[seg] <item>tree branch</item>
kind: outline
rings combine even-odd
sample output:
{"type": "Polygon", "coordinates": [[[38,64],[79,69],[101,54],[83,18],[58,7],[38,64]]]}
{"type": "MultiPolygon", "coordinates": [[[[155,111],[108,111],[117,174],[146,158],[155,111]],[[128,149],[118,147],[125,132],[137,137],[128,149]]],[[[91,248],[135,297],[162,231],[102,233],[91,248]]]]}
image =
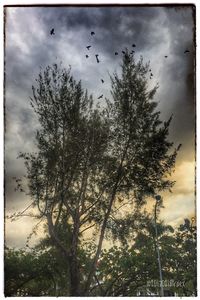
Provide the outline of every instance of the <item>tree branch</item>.
{"type": "Polygon", "coordinates": [[[80,234],[81,234],[91,228],[95,226],[96,224],[95,223],[91,225],[81,231],[80,234]]]}
{"type": "Polygon", "coordinates": [[[126,147],[125,148],[122,155],[120,164],[118,168],[116,179],[111,195],[109,205],[102,224],[99,240],[95,256],[94,257],[90,272],[89,271],[88,279],[87,279],[84,291],[85,294],[87,292],[90,286],[92,278],[93,277],[95,272],[96,266],[99,256],[101,252],[102,246],[106,228],[107,223],[112,207],[117,191],[118,185],[123,176],[121,173],[122,171],[123,162],[124,162],[126,156],[130,141],[130,136],[129,136],[126,147]]]}
{"type": "Polygon", "coordinates": [[[70,255],[68,250],[65,248],[60,240],[57,236],[54,230],[54,227],[50,213],[47,213],[47,219],[48,223],[49,233],[52,239],[57,245],[65,256],[69,259],[70,255]]]}

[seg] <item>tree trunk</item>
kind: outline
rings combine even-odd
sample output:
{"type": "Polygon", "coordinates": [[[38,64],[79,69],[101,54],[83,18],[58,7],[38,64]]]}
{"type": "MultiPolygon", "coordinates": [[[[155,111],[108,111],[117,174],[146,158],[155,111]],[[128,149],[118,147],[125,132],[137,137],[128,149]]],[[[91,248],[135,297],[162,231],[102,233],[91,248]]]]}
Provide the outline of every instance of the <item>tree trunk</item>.
{"type": "Polygon", "coordinates": [[[128,148],[130,140],[130,136],[129,138],[126,147],[124,150],[121,160],[118,170],[115,183],[113,188],[109,204],[107,211],[105,215],[103,223],[101,229],[98,245],[96,253],[94,259],[92,263],[90,272],[87,279],[84,290],[84,296],[89,296],[85,294],[89,293],[88,292],[92,281],[92,279],[95,273],[96,269],[97,262],[99,258],[102,248],[102,246],[106,229],[107,224],[111,211],[113,203],[114,202],[117,191],[118,185],[120,181],[121,178],[122,180],[122,168],[128,148]]]}
{"type": "Polygon", "coordinates": [[[119,179],[118,179],[113,190],[108,209],[105,215],[105,217],[102,226],[100,236],[96,253],[93,261],[89,275],[85,286],[84,292],[84,296],[90,296],[85,294],[88,293],[92,279],[95,273],[97,262],[101,252],[106,228],[108,219],[109,218],[112,207],[115,197],[117,189],[117,184],[118,186],[119,179]]]}
{"type": "Polygon", "coordinates": [[[80,283],[80,277],[79,268],[77,260],[77,257],[72,257],[70,263],[70,296],[81,296],[80,283]]]}
{"type": "Polygon", "coordinates": [[[78,238],[80,221],[79,216],[79,214],[78,211],[74,220],[74,227],[72,236],[72,240],[71,251],[70,256],[71,258],[69,262],[70,270],[70,295],[73,296],[81,296],[80,283],[80,273],[78,257],[78,252],[77,254],[78,246],[78,238]]]}

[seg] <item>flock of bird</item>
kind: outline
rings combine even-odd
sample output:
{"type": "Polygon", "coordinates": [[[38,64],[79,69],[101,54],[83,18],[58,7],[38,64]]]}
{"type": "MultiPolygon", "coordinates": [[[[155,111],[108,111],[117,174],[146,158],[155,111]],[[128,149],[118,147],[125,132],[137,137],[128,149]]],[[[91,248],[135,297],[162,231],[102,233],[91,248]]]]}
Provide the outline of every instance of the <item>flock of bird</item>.
{"type": "MultiPolygon", "coordinates": [[[[98,63],[100,63],[99,56],[99,54],[95,54],[97,64],[98,63]]],[[[50,35],[55,35],[55,31],[53,27],[50,32],[50,35]]],[[[150,79],[152,79],[153,75],[152,70],[151,72],[151,68],[149,71],[150,75],[150,79]]],[[[90,45],[86,46],[86,49],[89,51],[92,46],[93,45],[90,45]]],[[[94,36],[95,34],[95,32],[93,31],[90,32],[91,36],[94,36]]],[[[184,52],[184,54],[188,53],[190,52],[187,48],[184,52]]],[[[103,94],[101,95],[96,99],[100,99],[103,98],[103,94]]],[[[126,55],[126,53],[123,49],[121,54],[126,55]]],[[[135,52],[135,50],[133,50],[129,53],[132,54],[136,53],[135,52]]],[[[120,53],[116,52],[113,54],[116,56],[120,53]]],[[[85,56],[87,60],[89,57],[89,55],[87,54],[85,56]]],[[[134,44],[132,44],[132,47],[134,48],[137,46],[134,44]]],[[[102,84],[105,82],[103,81],[105,80],[101,79],[102,84]]],[[[163,56],[166,58],[168,58],[168,55],[163,56]]]]}
{"type": "Polygon", "coordinates": [[[18,191],[19,189],[20,192],[24,192],[24,190],[22,188],[22,179],[14,177],[13,178],[15,181],[17,185],[17,187],[13,190],[18,191]]]}

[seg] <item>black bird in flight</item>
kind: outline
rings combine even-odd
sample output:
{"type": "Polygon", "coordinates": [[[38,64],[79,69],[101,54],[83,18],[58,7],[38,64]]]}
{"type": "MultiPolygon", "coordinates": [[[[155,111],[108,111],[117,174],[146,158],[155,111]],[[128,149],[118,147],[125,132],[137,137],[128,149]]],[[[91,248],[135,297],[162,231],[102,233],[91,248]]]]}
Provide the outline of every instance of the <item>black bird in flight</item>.
{"type": "Polygon", "coordinates": [[[19,186],[19,182],[23,181],[22,180],[22,179],[14,177],[12,178],[15,179],[16,183],[18,183],[19,186]]]}
{"type": "Polygon", "coordinates": [[[123,54],[125,54],[125,51],[122,51],[123,54]]]}
{"type": "Polygon", "coordinates": [[[92,31],[91,34],[92,36],[95,35],[95,32],[92,31]]]}
{"type": "Polygon", "coordinates": [[[100,99],[103,98],[103,94],[101,95],[96,99],[100,99]]]}
{"type": "Polygon", "coordinates": [[[90,58],[88,57],[90,56],[86,55],[85,54],[86,58],[90,58]]]}
{"type": "Polygon", "coordinates": [[[86,47],[88,50],[91,48],[91,45],[90,45],[86,47]]]}
{"type": "Polygon", "coordinates": [[[101,79],[101,82],[104,83],[104,81],[105,80],[101,79]]]}
{"type": "Polygon", "coordinates": [[[185,50],[184,53],[189,53],[190,51],[189,50],[185,50]]]}
{"type": "Polygon", "coordinates": [[[100,62],[98,58],[99,55],[97,54],[95,55],[97,62],[98,64],[100,62]]]}
{"type": "Polygon", "coordinates": [[[151,69],[148,71],[151,72],[151,69]]]}
{"type": "Polygon", "coordinates": [[[136,52],[133,50],[132,49],[131,54],[134,54],[136,52]]]}
{"type": "Polygon", "coordinates": [[[115,52],[115,55],[118,55],[118,52],[115,52]]]}
{"type": "Polygon", "coordinates": [[[182,147],[182,144],[179,144],[177,148],[177,151],[181,149],[180,148],[182,147]]]}
{"type": "Polygon", "coordinates": [[[165,56],[166,59],[168,56],[165,56]]]}
{"type": "Polygon", "coordinates": [[[136,47],[135,43],[134,45],[133,43],[132,47],[136,47]]]}
{"type": "Polygon", "coordinates": [[[54,28],[52,28],[50,32],[51,35],[55,35],[54,28]]]}
{"type": "Polygon", "coordinates": [[[151,76],[153,76],[152,72],[150,75],[151,76]]]}

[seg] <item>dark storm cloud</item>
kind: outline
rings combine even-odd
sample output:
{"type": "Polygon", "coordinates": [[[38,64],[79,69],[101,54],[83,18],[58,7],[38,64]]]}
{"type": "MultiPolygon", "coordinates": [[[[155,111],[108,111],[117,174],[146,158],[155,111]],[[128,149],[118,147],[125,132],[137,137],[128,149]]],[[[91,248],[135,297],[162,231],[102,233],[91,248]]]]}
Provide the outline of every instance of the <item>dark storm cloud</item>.
{"type": "MultiPolygon", "coordinates": [[[[55,61],[57,56],[58,60],[64,59],[65,66],[70,63],[74,66],[72,70],[77,78],[81,78],[86,87],[98,95],[99,91],[96,87],[101,76],[106,76],[105,70],[117,68],[122,56],[114,57],[115,50],[121,54],[121,50],[127,47],[131,49],[131,44],[136,43],[136,55],[142,54],[146,61],[151,60],[151,65],[155,74],[155,80],[159,82],[160,88],[157,99],[161,101],[161,106],[166,112],[166,116],[171,112],[177,112],[180,128],[184,122],[185,129],[189,134],[193,128],[192,122],[193,114],[188,112],[193,104],[193,55],[194,49],[193,44],[193,36],[192,9],[186,9],[178,10],[159,7],[59,7],[40,7],[30,8],[16,8],[13,21],[9,14],[12,8],[8,9],[6,56],[6,89],[10,92],[12,100],[6,102],[9,109],[13,110],[13,100],[19,109],[18,113],[21,121],[21,126],[28,124],[30,120],[24,120],[20,114],[28,108],[28,98],[31,94],[31,86],[39,71],[39,66],[45,66],[55,61]],[[84,62],[86,50],[85,48],[88,43],[92,44],[92,49],[89,53],[91,65],[85,66],[84,62]],[[100,53],[100,59],[105,60],[106,67],[95,65],[94,53],[100,53]],[[55,28],[55,36],[51,37],[49,33],[51,28],[55,28]],[[184,49],[190,49],[190,55],[184,55],[184,49]],[[183,114],[188,114],[189,122],[185,122],[183,114]],[[90,31],[95,31],[95,36],[91,38],[90,31]],[[164,60],[164,55],[168,55],[168,59],[164,60]],[[182,103],[181,110],[178,103],[182,103]],[[73,49],[78,52],[73,54],[73,49]]],[[[109,90],[109,86],[105,84],[101,89],[105,93],[109,90]]],[[[30,133],[24,130],[23,135],[28,138],[30,133]]],[[[177,130],[175,138],[181,131],[177,130]]],[[[106,77],[106,84],[108,81],[108,77],[106,77]]]]}
{"type": "Polygon", "coordinates": [[[137,43],[137,49],[140,50],[146,47],[150,48],[154,45],[159,42],[160,36],[155,36],[153,30],[155,21],[162,12],[162,8],[148,8],[126,7],[123,8],[119,7],[103,7],[99,8],[93,7],[85,8],[73,8],[69,7],[65,8],[50,8],[40,8],[38,9],[40,17],[46,24],[47,28],[56,27],[57,34],[59,35],[62,30],[70,31],[70,30],[74,31],[74,38],[78,37],[78,32],[79,28],[87,30],[89,35],[91,31],[95,31],[96,34],[94,38],[95,43],[100,47],[101,51],[105,51],[112,56],[114,50],[119,50],[127,46],[131,47],[133,43],[137,43]]]}
{"type": "Polygon", "coordinates": [[[194,70],[195,47],[194,42],[194,22],[192,14],[193,12],[192,8],[188,9],[165,9],[166,16],[164,26],[168,28],[170,44],[169,47],[168,59],[160,78],[160,87],[162,84],[162,87],[159,95],[162,100],[162,108],[166,116],[172,113],[174,114],[173,125],[173,131],[171,131],[171,135],[174,140],[183,144],[183,149],[178,157],[182,157],[187,154],[188,159],[194,159],[194,151],[191,157],[191,150],[194,146],[195,117],[194,84],[195,77],[194,70]],[[189,53],[184,53],[185,50],[189,50],[189,53]]]}

